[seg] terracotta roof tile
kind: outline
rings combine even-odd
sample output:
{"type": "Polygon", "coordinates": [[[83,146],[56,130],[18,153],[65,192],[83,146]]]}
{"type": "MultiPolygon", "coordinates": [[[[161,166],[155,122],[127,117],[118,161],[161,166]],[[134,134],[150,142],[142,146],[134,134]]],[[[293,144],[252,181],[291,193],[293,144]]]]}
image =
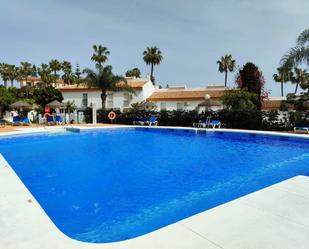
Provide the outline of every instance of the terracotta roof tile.
{"type": "Polygon", "coordinates": [[[216,90],[196,89],[186,89],[182,90],[158,90],[153,93],[148,99],[150,101],[158,101],[163,100],[167,101],[180,100],[204,100],[206,94],[210,95],[211,98],[217,99],[223,96],[225,90],[216,90]]]}
{"type": "MultiPolygon", "coordinates": [[[[71,91],[77,90],[75,91],[82,90],[86,90],[84,89],[91,90],[98,90],[97,88],[91,87],[91,88],[86,85],[81,84],[79,85],[68,85],[56,87],[61,91],[68,91],[73,90],[71,91]]],[[[146,79],[127,79],[127,84],[133,88],[133,90],[142,90],[142,87],[149,81],[146,79]]]]}

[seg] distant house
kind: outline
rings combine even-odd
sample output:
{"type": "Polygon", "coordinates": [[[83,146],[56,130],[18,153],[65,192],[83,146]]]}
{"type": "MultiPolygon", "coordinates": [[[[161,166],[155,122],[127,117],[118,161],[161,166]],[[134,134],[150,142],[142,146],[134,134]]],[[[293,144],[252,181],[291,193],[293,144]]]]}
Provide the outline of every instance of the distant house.
{"type": "Polygon", "coordinates": [[[164,89],[158,89],[153,92],[147,99],[147,101],[155,102],[157,106],[157,110],[189,110],[202,109],[206,107],[210,110],[216,111],[223,108],[222,104],[220,99],[229,88],[222,86],[208,86],[204,88],[197,88],[175,87],[171,87],[164,89]]]}
{"type": "MultiPolygon", "coordinates": [[[[139,103],[146,100],[153,92],[155,88],[149,78],[144,78],[126,77],[128,85],[132,87],[134,92],[107,92],[106,107],[108,109],[118,109],[122,111],[130,107],[134,103],[139,103]]],[[[101,93],[100,89],[96,88],[90,88],[84,85],[67,85],[59,86],[58,84],[57,88],[63,93],[64,101],[74,101],[78,109],[87,107],[94,106],[98,109],[102,106],[101,97],[101,93]]]]}

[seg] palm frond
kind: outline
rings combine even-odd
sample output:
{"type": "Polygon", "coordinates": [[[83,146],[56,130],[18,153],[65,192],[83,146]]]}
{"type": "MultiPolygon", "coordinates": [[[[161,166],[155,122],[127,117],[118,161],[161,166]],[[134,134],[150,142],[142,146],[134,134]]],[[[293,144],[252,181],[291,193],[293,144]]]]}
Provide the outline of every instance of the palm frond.
{"type": "Polygon", "coordinates": [[[282,67],[292,68],[293,67],[300,65],[301,63],[306,62],[309,66],[309,47],[295,46],[297,47],[292,48],[282,57],[281,62],[280,61],[282,67]]]}
{"type": "Polygon", "coordinates": [[[303,31],[298,37],[296,41],[298,46],[303,46],[307,44],[309,44],[309,29],[307,29],[303,31]]]}

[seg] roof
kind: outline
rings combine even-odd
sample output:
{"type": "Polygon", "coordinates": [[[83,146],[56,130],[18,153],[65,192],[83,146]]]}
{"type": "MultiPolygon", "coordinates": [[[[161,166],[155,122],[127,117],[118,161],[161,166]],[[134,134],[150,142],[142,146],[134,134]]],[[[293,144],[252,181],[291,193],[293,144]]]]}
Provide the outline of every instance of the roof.
{"type": "Polygon", "coordinates": [[[146,100],[153,101],[164,101],[183,100],[204,100],[206,94],[210,95],[211,98],[216,99],[221,98],[226,90],[211,90],[204,88],[189,88],[180,90],[175,90],[163,89],[157,90],[146,100]]]}
{"type": "Polygon", "coordinates": [[[262,105],[262,109],[270,110],[273,109],[279,109],[281,105],[282,100],[272,99],[274,100],[270,99],[269,100],[265,100],[262,105]]]}
{"type": "MultiPolygon", "coordinates": [[[[31,77],[27,77],[27,81],[26,79],[21,79],[20,82],[27,82],[25,81],[29,82],[38,83],[42,81],[40,77],[29,76],[31,77]]],[[[65,81],[60,78],[56,80],[56,83],[59,83],[63,84],[64,82],[65,81]]]]}
{"type": "MultiPolygon", "coordinates": [[[[58,86],[57,89],[59,89],[61,91],[86,91],[84,90],[93,91],[97,91],[100,89],[93,87],[88,87],[87,85],[81,84],[79,85],[70,85],[58,86]]],[[[127,84],[133,88],[133,90],[138,91],[142,90],[144,85],[150,80],[142,78],[135,79],[137,78],[128,77],[130,78],[126,78],[127,82],[127,84]]]]}

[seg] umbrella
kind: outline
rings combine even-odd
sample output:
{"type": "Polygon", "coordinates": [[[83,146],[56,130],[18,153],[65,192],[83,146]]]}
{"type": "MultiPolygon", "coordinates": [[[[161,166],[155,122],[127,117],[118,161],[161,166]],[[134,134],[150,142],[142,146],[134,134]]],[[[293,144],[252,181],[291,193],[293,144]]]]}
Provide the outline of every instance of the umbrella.
{"type": "Polygon", "coordinates": [[[61,108],[65,106],[64,104],[59,102],[60,101],[55,100],[46,105],[47,106],[53,108],[61,108]]]}
{"type": "Polygon", "coordinates": [[[28,109],[32,108],[32,105],[31,105],[26,102],[20,101],[18,101],[10,105],[10,108],[13,109],[24,109],[22,108],[28,109]]]}
{"type": "Polygon", "coordinates": [[[146,101],[144,102],[143,102],[139,105],[139,109],[144,110],[153,110],[157,108],[156,104],[152,102],[146,101]]]}

